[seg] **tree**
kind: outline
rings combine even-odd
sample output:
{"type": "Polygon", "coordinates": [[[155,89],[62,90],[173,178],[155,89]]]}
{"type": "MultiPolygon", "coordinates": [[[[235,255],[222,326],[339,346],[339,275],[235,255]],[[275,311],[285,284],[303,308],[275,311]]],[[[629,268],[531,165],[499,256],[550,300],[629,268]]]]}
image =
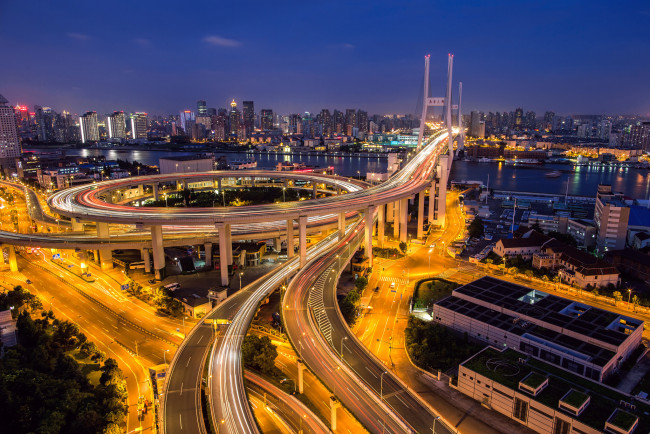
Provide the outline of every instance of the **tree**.
{"type": "Polygon", "coordinates": [[[408,247],[407,243],[403,241],[402,240],[399,244],[399,248],[402,253],[405,254],[406,254],[408,247]]]}
{"type": "Polygon", "coordinates": [[[534,221],[536,222],[531,226],[530,225],[530,229],[537,231],[535,232],[543,233],[543,231],[538,221],[534,221]]]}
{"type": "Polygon", "coordinates": [[[576,247],[577,245],[577,241],[572,235],[568,234],[561,233],[557,231],[550,231],[547,235],[550,237],[555,238],[555,239],[571,246],[576,247]]]}
{"type": "Polygon", "coordinates": [[[270,338],[266,336],[247,335],[242,344],[242,357],[244,364],[267,374],[272,373],[275,369],[275,360],[278,354],[276,346],[272,344],[270,338]]]}
{"type": "Polygon", "coordinates": [[[636,308],[640,303],[640,298],[635,294],[632,298],[632,303],[634,306],[634,310],[636,310],[636,308]]]}
{"type": "Polygon", "coordinates": [[[366,277],[362,276],[358,278],[357,278],[355,282],[355,287],[357,291],[361,292],[366,288],[368,284],[368,280],[366,277]]]}
{"type": "Polygon", "coordinates": [[[622,295],[620,291],[614,291],[613,294],[612,294],[615,301],[615,304],[616,306],[618,302],[622,300],[622,295]]]}
{"type": "Polygon", "coordinates": [[[476,217],[470,224],[468,227],[469,236],[473,238],[482,238],[484,234],[484,224],[483,220],[479,217],[476,217]]]}

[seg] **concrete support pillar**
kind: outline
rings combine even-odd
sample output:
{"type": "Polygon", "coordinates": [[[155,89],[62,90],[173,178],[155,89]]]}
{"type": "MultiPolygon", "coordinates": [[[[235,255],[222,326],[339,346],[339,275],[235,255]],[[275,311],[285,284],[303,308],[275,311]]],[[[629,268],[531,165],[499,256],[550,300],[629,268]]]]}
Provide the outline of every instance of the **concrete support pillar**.
{"type": "Polygon", "coordinates": [[[400,229],[399,238],[400,242],[407,242],[408,238],[407,231],[408,233],[408,197],[401,200],[399,208],[399,215],[400,229]]]}
{"type": "Polygon", "coordinates": [[[337,398],[331,395],[330,399],[331,419],[331,424],[330,422],[332,432],[336,432],[337,428],[336,411],[341,405],[337,398]]]}
{"type": "Polygon", "coordinates": [[[434,213],[436,198],[435,189],[436,191],[436,182],[437,181],[433,180],[429,189],[429,195],[428,214],[428,218],[427,220],[430,225],[434,223],[434,213]]]}
{"type": "Polygon", "coordinates": [[[100,265],[102,270],[112,269],[113,265],[112,250],[108,249],[100,249],[99,251],[100,265]]]}
{"type": "Polygon", "coordinates": [[[386,220],[387,222],[392,223],[394,220],[394,204],[395,203],[391,202],[386,205],[387,210],[386,211],[386,220]]]}
{"type": "Polygon", "coordinates": [[[251,177],[251,187],[255,187],[255,178],[253,177],[251,177]]]}
{"type": "Polygon", "coordinates": [[[216,225],[218,230],[219,238],[219,260],[221,280],[221,286],[228,286],[228,254],[227,252],[228,248],[227,243],[226,228],[225,224],[221,223],[216,225]]]}
{"type": "Polygon", "coordinates": [[[98,238],[109,238],[110,236],[109,228],[108,223],[104,222],[97,222],[96,225],[97,234],[98,238]]]}
{"type": "Polygon", "coordinates": [[[418,199],[417,222],[417,238],[421,240],[424,235],[424,216],[425,198],[426,190],[423,190],[418,193],[418,199]]]}
{"type": "Polygon", "coordinates": [[[8,256],[10,271],[13,272],[17,272],[18,270],[16,255],[14,246],[12,245],[7,245],[8,252],[8,256]]]}
{"type": "Polygon", "coordinates": [[[367,208],[365,218],[365,239],[364,237],[366,256],[369,261],[369,267],[373,266],[372,240],[372,235],[374,224],[374,219],[375,207],[371,206],[367,208]]]}
{"type": "Polygon", "coordinates": [[[141,250],[141,252],[142,258],[144,262],[144,267],[145,273],[151,273],[151,262],[150,253],[148,248],[145,248],[141,250]]]}
{"type": "Polygon", "coordinates": [[[284,179],[283,182],[284,189],[285,188],[289,187],[288,186],[288,179],[284,179]]]}
{"type": "Polygon", "coordinates": [[[317,198],[317,186],[314,182],[313,185],[313,190],[312,195],[314,199],[317,198]]]}
{"type": "Polygon", "coordinates": [[[299,228],[299,241],[300,263],[300,268],[304,267],[306,264],[307,237],[307,216],[300,216],[298,220],[299,228]]]}
{"type": "Polygon", "coordinates": [[[225,227],[226,244],[227,248],[227,255],[228,265],[233,265],[232,246],[231,224],[226,224],[225,227]]]}
{"type": "Polygon", "coordinates": [[[165,277],[165,257],[163,245],[163,239],[162,226],[152,226],[151,229],[152,246],[153,256],[154,273],[156,279],[161,280],[165,277]]]}
{"type": "Polygon", "coordinates": [[[346,221],[346,215],[344,212],[338,214],[338,239],[341,240],[343,239],[345,235],[346,221]]]}
{"type": "Polygon", "coordinates": [[[219,191],[220,194],[222,194],[222,180],[223,179],[219,178],[217,180],[217,187],[219,191]]]}
{"type": "Polygon", "coordinates": [[[385,218],[386,206],[382,204],[379,208],[378,217],[377,235],[378,243],[379,247],[383,248],[385,235],[385,218]]]}
{"type": "Polygon", "coordinates": [[[341,194],[341,189],[338,185],[336,188],[336,194],[339,195],[341,194]]]}
{"type": "Polygon", "coordinates": [[[297,360],[298,374],[298,390],[300,394],[304,393],[304,372],[306,368],[303,362],[299,359],[297,360]]]}
{"type": "Polygon", "coordinates": [[[281,247],[282,241],[280,237],[274,239],[274,249],[276,252],[280,252],[281,251],[281,247]]]}
{"type": "Polygon", "coordinates": [[[83,225],[80,220],[81,219],[75,218],[73,217],[71,220],[72,227],[72,231],[74,232],[78,232],[83,231],[83,225]]]}
{"type": "Polygon", "coordinates": [[[212,266],[212,243],[207,243],[204,245],[205,253],[205,264],[207,268],[211,268],[212,266]]]}
{"type": "Polygon", "coordinates": [[[440,158],[439,163],[441,167],[439,183],[438,184],[438,201],[437,224],[441,226],[445,226],[446,210],[446,198],[448,175],[448,171],[449,163],[450,159],[448,155],[442,155],[438,158],[440,158]]]}
{"type": "Polygon", "coordinates": [[[293,219],[289,219],[288,221],[287,219],[287,257],[291,259],[294,255],[294,230],[293,223],[294,223],[293,219]]]}
{"type": "Polygon", "coordinates": [[[401,202],[398,201],[394,202],[393,211],[393,238],[397,240],[399,237],[400,222],[399,213],[400,203],[401,202]]]}
{"type": "Polygon", "coordinates": [[[184,178],[182,182],[183,190],[187,190],[188,188],[188,181],[185,179],[184,178]]]}
{"type": "Polygon", "coordinates": [[[139,184],[138,187],[138,196],[143,196],[144,194],[144,186],[141,184],[139,184]]]}
{"type": "Polygon", "coordinates": [[[158,183],[154,183],[153,185],[152,183],[153,198],[154,200],[158,200],[159,198],[159,193],[158,191],[159,185],[158,183]]]}

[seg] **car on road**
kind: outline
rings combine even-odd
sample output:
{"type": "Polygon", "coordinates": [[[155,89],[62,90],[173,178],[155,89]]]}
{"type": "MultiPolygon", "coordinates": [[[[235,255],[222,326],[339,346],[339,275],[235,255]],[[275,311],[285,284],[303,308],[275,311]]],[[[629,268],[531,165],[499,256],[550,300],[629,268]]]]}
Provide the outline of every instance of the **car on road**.
{"type": "Polygon", "coordinates": [[[378,285],[374,290],[375,293],[378,293],[380,291],[380,287],[378,285]]]}
{"type": "Polygon", "coordinates": [[[28,279],[26,280],[26,284],[32,284],[32,281],[28,279]]]}

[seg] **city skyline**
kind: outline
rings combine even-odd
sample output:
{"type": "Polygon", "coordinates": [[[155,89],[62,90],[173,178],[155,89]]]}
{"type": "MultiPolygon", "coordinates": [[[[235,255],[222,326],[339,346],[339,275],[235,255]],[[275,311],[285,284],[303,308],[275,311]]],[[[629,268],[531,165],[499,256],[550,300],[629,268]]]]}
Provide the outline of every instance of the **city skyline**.
{"type": "Polygon", "coordinates": [[[420,67],[424,54],[432,54],[432,95],[443,94],[445,53],[453,51],[460,72],[453,79],[465,83],[464,110],[501,111],[520,106],[540,113],[550,109],[559,114],[649,114],[650,106],[641,96],[650,92],[650,86],[644,78],[650,67],[648,60],[633,53],[646,53],[649,43],[638,30],[650,10],[640,2],[628,2],[613,9],[602,4],[577,2],[557,11],[553,3],[532,7],[505,1],[497,5],[456,7],[413,3],[398,7],[392,4],[348,5],[344,14],[334,5],[302,5],[288,10],[257,5],[245,11],[231,5],[205,6],[202,14],[176,14],[169,4],[137,4],[125,15],[119,9],[103,11],[100,16],[90,5],[72,8],[38,2],[27,5],[2,5],[8,23],[1,31],[6,61],[0,68],[6,85],[2,92],[11,104],[44,105],[81,114],[91,109],[103,114],[118,110],[164,114],[195,106],[197,100],[207,100],[210,107],[226,106],[227,100],[249,100],[280,113],[318,112],[322,107],[355,107],[375,113],[417,113],[414,102],[421,88],[420,67]],[[212,17],[243,17],[214,25],[212,17]],[[114,22],[129,30],[116,32],[114,22]],[[435,22],[436,31],[427,31],[430,22],[435,22]],[[309,20],[310,16],[321,16],[317,23],[309,20]],[[608,33],[599,31],[605,23],[608,33]]]}

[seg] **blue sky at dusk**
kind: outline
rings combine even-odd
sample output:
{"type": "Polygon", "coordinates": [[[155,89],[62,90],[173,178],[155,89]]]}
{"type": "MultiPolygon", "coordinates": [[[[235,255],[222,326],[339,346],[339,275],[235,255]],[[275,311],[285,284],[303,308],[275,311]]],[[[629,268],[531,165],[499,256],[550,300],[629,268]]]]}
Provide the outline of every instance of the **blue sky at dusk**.
{"type": "Polygon", "coordinates": [[[447,53],[455,53],[454,86],[462,79],[464,88],[463,110],[509,111],[518,106],[540,113],[549,109],[561,114],[650,113],[650,1],[553,1],[537,2],[511,1],[323,1],[319,2],[169,1],[0,1],[0,92],[13,104],[41,105],[74,112],[123,110],[165,114],[196,108],[196,99],[206,99],[209,107],[226,107],[230,99],[255,101],[256,109],[269,108],[282,113],[312,111],[324,108],[361,108],[373,113],[414,113],[423,74],[423,55],[431,53],[433,96],[443,96],[447,53]]]}

